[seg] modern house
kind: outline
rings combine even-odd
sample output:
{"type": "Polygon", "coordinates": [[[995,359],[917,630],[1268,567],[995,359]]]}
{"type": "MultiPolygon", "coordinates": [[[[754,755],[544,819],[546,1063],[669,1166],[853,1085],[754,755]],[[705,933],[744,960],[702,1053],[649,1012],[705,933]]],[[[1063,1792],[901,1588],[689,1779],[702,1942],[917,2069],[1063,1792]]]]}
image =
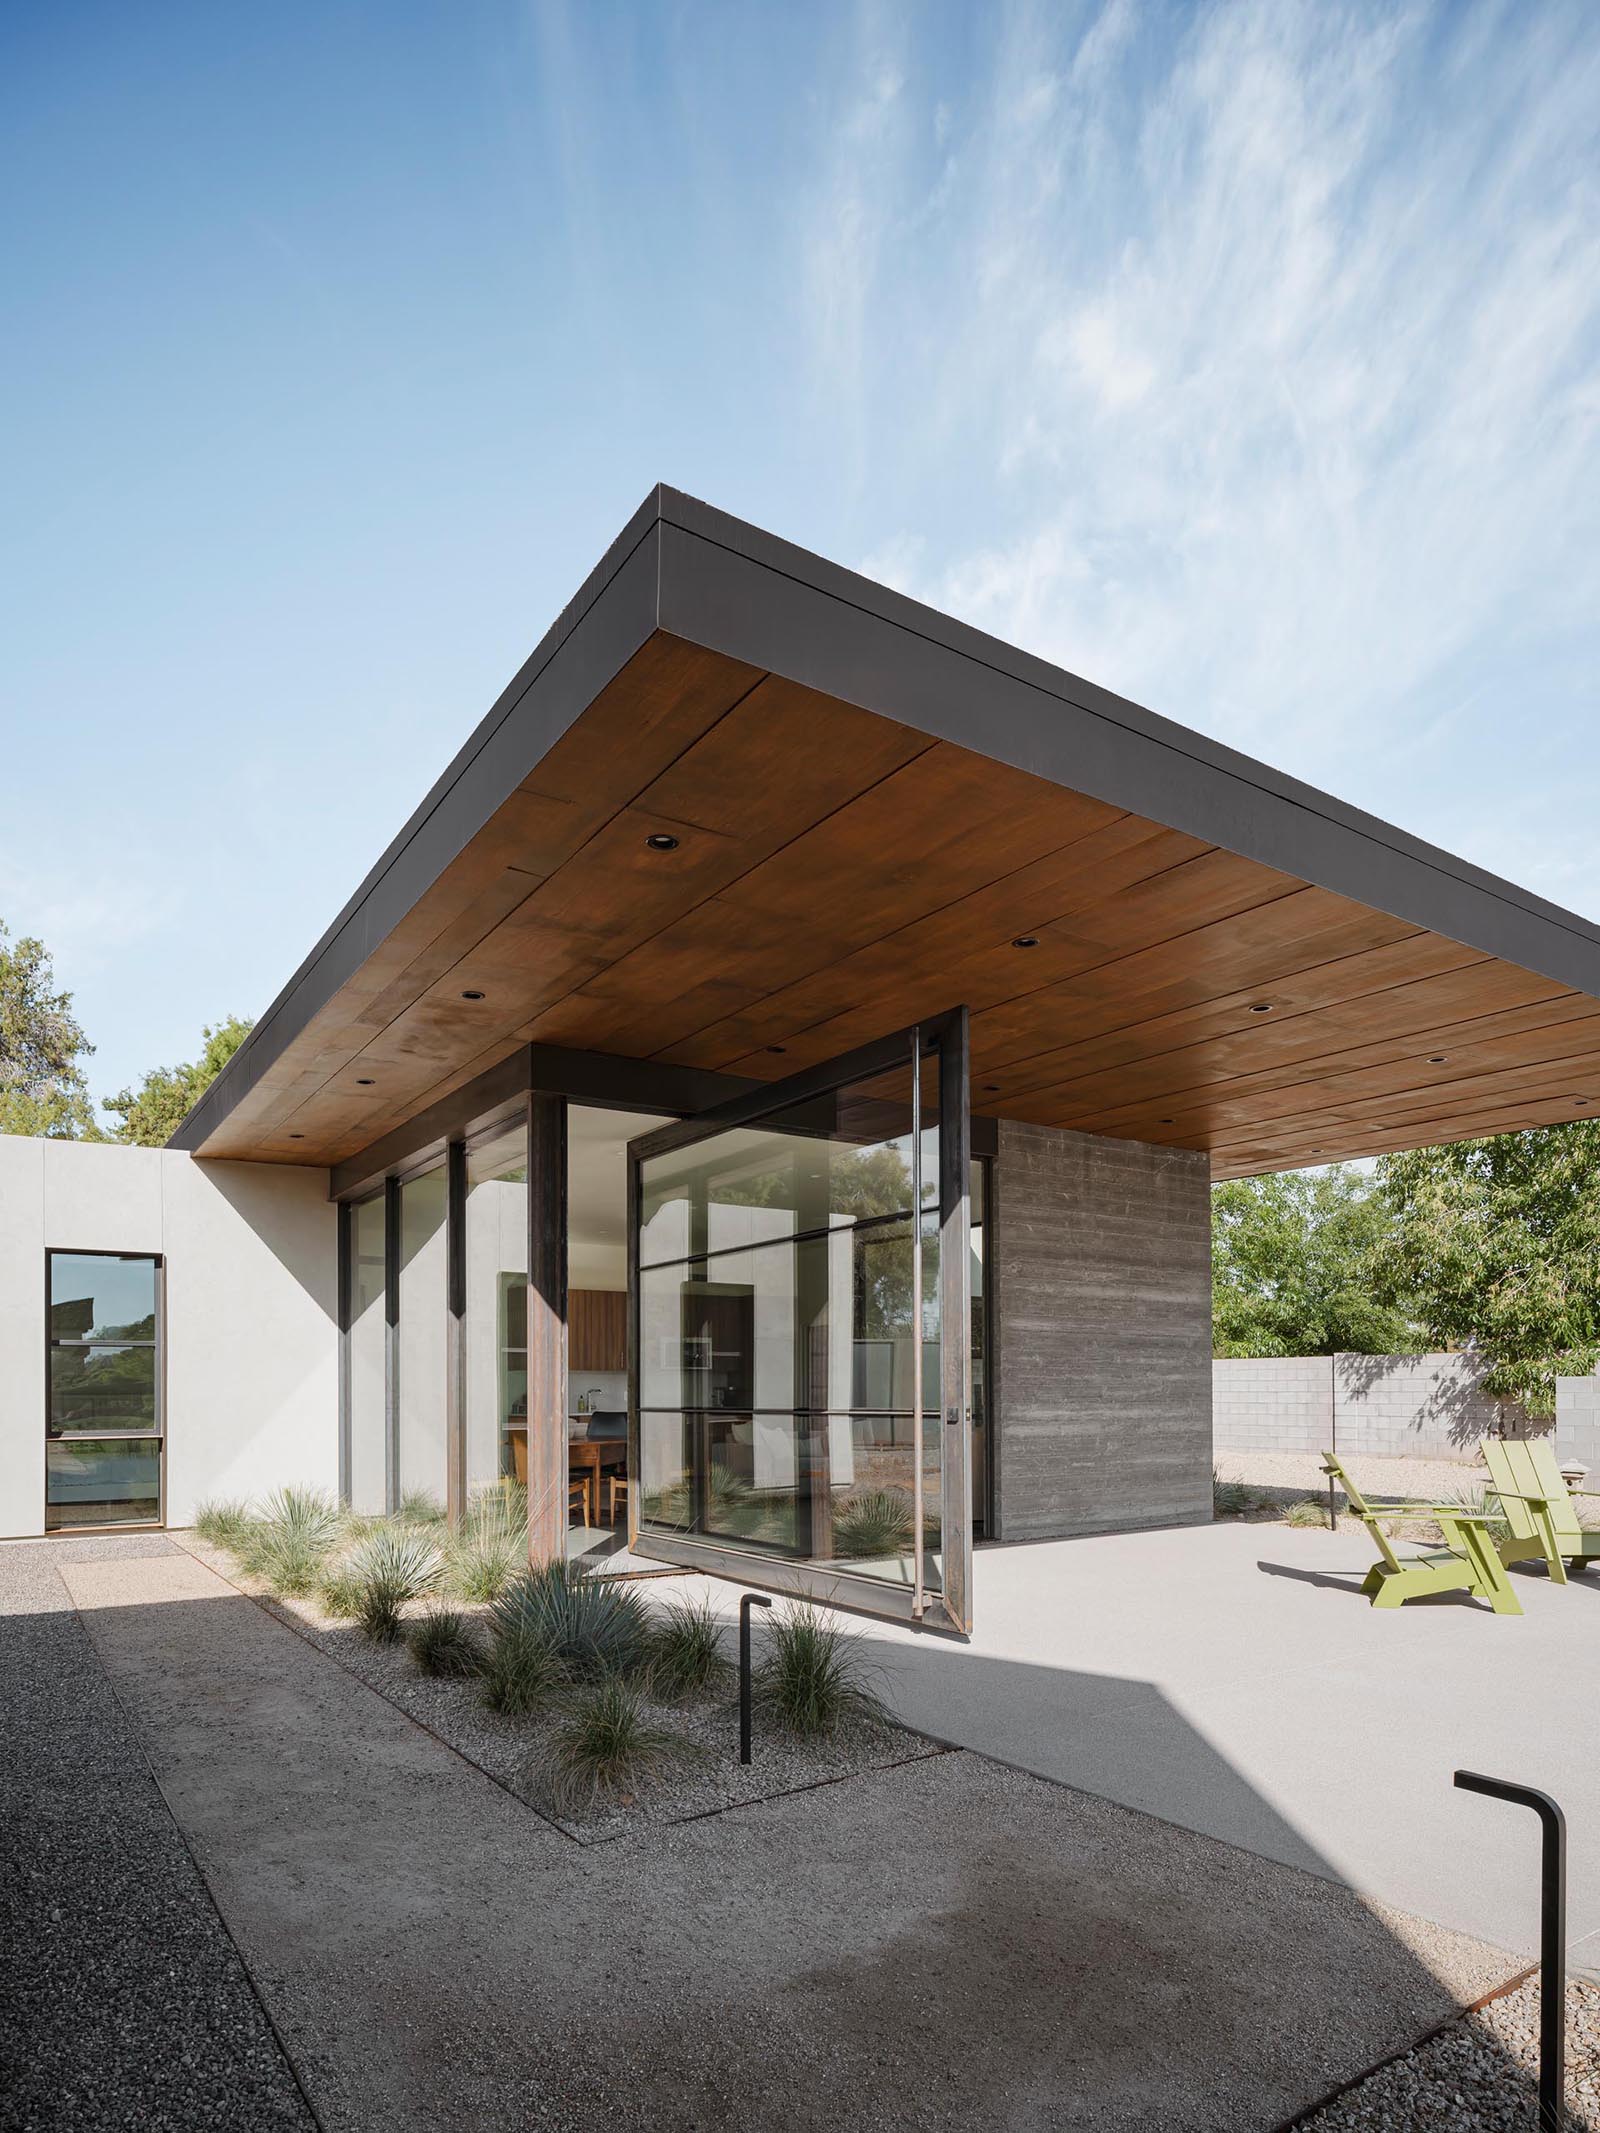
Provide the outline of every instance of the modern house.
{"type": "Polygon", "coordinates": [[[969,1623],[973,1534],[1014,1541],[1210,1517],[1210,1180],[1563,1120],[1600,1101],[1600,928],[1242,756],[678,493],[660,488],[638,512],[164,1151],[0,1142],[0,1531],[188,1520],[197,1498],[307,1480],[375,1509],[422,1490],[460,1508],[503,1476],[527,1483],[534,1551],[613,1549],[958,1627],[969,1623]]]}

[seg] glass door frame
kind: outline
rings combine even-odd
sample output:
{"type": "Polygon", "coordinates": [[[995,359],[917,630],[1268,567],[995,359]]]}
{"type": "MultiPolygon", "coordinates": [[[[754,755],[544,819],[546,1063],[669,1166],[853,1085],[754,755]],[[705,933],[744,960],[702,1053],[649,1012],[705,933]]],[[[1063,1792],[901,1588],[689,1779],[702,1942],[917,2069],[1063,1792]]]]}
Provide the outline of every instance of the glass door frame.
{"type": "MultiPolygon", "coordinates": [[[[635,1554],[867,1613],[968,1634],[971,1630],[972,1427],[970,1251],[970,1063],[967,1009],[963,1005],[648,1134],[629,1143],[627,1184],[628,1322],[629,1549],[635,1554]],[[919,1580],[909,1587],[836,1568],[769,1558],[706,1539],[640,1526],[642,1435],[640,1391],[640,1254],[641,1164],[738,1127],[762,1123],[773,1114],[903,1066],[911,1077],[916,1061],[937,1061],[940,1397],[938,1414],[923,1416],[919,1393],[913,1453],[920,1474],[925,1430],[938,1430],[941,1449],[941,1574],[938,1590],[924,1594],[919,1580]]],[[[916,1212],[913,1235],[920,1236],[921,1212],[916,1212]]]]}

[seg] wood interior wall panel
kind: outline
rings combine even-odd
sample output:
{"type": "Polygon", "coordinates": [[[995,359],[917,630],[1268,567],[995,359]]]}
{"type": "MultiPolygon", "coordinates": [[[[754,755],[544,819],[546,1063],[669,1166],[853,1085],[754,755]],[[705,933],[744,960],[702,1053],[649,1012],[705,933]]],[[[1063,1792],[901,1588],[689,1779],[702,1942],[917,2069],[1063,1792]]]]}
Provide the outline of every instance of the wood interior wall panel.
{"type": "Polygon", "coordinates": [[[1600,1098],[1600,1001],[1222,848],[662,634],[630,661],[221,1122],[205,1153],[333,1163],[359,1152],[531,1040],[771,1079],[960,1001],[972,1010],[974,1109],[990,1114],[1211,1150],[1219,1176],[1573,1114],[1577,1099],[1600,1098]],[[669,854],[645,846],[658,829],[680,838],[669,854]]]}

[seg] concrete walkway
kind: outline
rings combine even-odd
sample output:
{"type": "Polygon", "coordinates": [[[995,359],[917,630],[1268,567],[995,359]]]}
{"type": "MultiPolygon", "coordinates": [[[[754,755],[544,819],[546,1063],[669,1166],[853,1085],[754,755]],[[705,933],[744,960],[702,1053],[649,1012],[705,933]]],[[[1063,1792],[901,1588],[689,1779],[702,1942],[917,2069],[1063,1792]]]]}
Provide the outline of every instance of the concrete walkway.
{"type": "Polygon", "coordinates": [[[1355,1588],[1373,1557],[1362,1530],[1342,1522],[1340,1531],[1232,1524],[976,1552],[974,1638],[970,1646],[893,1629],[873,1630],[891,1699],[906,1720],[935,1734],[1314,1872],[1334,1872],[1371,1897],[1531,1955],[1537,1948],[1537,1826],[1530,1814],[1452,1789],[1459,1765],[1549,1789],[1569,1817],[1569,1927],[1577,1963],[1594,1971],[1600,1957],[1600,1572],[1554,1588],[1541,1571],[1512,1573],[1525,1616],[1499,1618],[1463,1595],[1375,1612],[1355,1588]]]}
{"type": "Polygon", "coordinates": [[[952,1754],[600,1846],[574,1844],[190,1557],[62,1564],[100,1661],[142,1729],[161,1785],[327,2128],[607,2128],[626,2118],[658,2129],[1131,2128],[1261,2133],[1437,2021],[1453,2003],[1505,1974],[1504,1958],[1444,1935],[1408,1940],[1337,1885],[968,1755],[952,1754]]]}

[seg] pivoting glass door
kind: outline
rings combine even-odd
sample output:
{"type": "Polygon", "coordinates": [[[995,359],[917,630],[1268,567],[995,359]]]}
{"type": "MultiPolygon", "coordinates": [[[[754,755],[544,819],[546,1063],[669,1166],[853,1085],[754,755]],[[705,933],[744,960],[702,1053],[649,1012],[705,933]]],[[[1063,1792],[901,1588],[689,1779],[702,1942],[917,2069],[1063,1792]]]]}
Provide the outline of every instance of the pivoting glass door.
{"type": "Polygon", "coordinates": [[[900,1618],[970,1629],[971,1479],[971,1303],[966,1011],[961,1009],[630,1144],[630,1539],[637,1552],[900,1618]]]}

